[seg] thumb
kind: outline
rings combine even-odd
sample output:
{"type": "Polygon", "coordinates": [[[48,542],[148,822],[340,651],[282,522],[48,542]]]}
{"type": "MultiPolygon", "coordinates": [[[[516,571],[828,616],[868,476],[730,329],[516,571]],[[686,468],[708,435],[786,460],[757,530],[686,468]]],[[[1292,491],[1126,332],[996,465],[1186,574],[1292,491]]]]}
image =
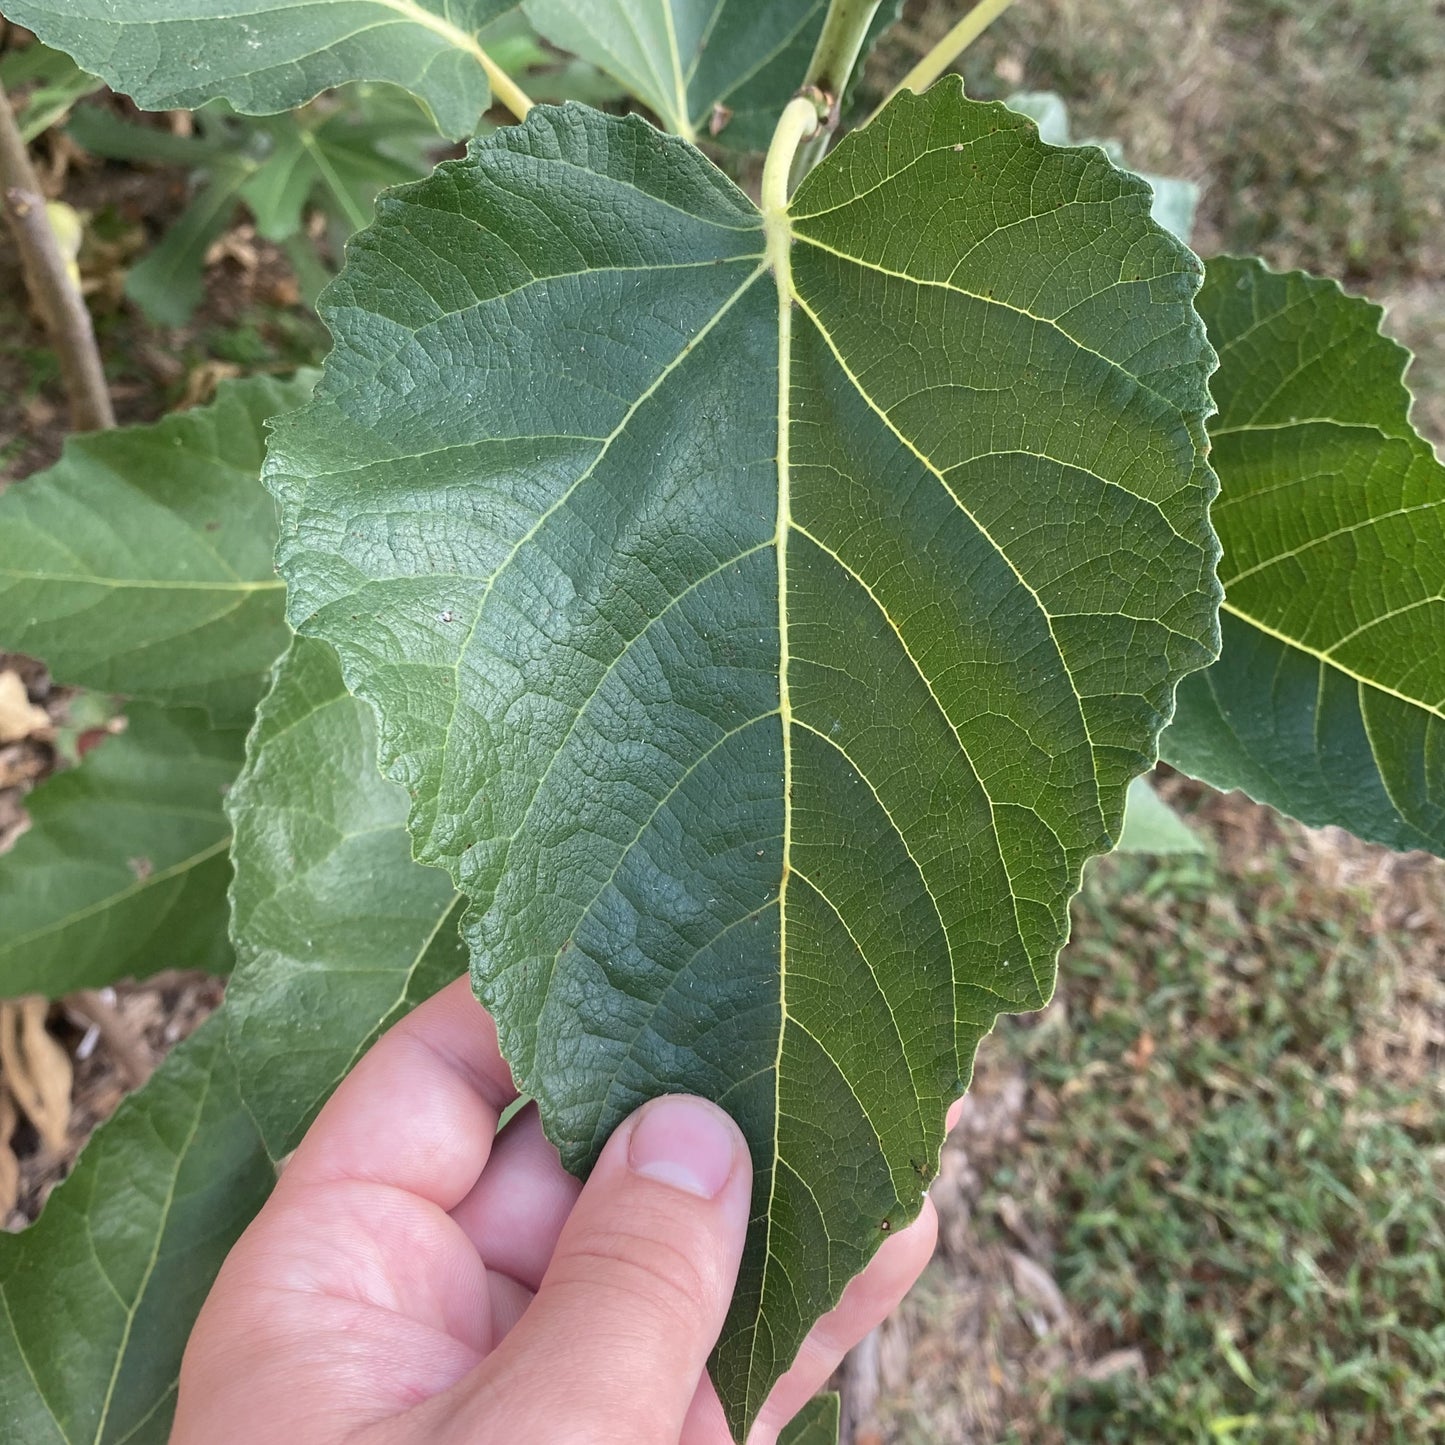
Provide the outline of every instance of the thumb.
{"type": "Polygon", "coordinates": [[[749,1212],[752,1171],[746,1142],[724,1111],[699,1099],[669,1095],[642,1106],[608,1141],[568,1220],[534,1301],[478,1375],[488,1381],[465,1409],[481,1439],[668,1445],[677,1445],[685,1417],[725,1318],[740,1261],[749,1212]]]}

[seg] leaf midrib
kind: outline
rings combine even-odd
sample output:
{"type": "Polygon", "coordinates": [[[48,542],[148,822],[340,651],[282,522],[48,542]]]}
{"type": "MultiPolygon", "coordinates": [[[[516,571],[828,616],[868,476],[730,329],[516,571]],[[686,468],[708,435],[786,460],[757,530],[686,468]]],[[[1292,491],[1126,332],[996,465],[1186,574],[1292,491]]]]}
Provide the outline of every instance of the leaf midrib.
{"type": "MultiPolygon", "coordinates": [[[[1227,598],[1221,604],[1221,611],[1229,614],[1276,641],[1314,659],[1322,665],[1331,668],[1359,686],[1367,687],[1427,713],[1445,722],[1445,704],[1427,702],[1420,698],[1411,696],[1343,664],[1327,652],[1310,646],[1266,624],[1239,607],[1232,605],[1227,598]]],[[[1421,602],[1445,600],[1441,598],[1430,598],[1421,602]]]]}
{"type": "Polygon", "coordinates": [[[93,1438],[94,1445],[100,1445],[113,1401],[116,1387],[129,1345],[136,1315],[148,1289],[160,1257],[161,1246],[176,1198],[176,1192],[186,1156],[195,1141],[214,1080],[216,1068],[223,1066],[219,1054],[214,1059],[196,1099],[193,1117],[185,1139],[175,1154],[175,1167],[167,1187],[165,1201],[145,1270],[132,1302],[126,1312],[126,1319],[100,1416],[93,1438]]]}
{"type": "Polygon", "coordinates": [[[28,945],[36,940],[66,929],[91,916],[115,907],[151,889],[193,870],[229,848],[232,836],[228,834],[206,848],[113,893],[42,927],[7,941],[0,953],[2,957],[28,945]]]}
{"type": "MultiPolygon", "coordinates": [[[[772,1248],[777,1185],[781,1161],[780,1138],[783,1051],[789,1017],[787,999],[787,900],[791,861],[792,825],[792,710],[788,679],[790,658],[787,597],[787,546],[791,525],[790,424],[791,338],[794,292],[791,263],[792,230],[786,192],[772,172],[778,158],[770,153],[763,180],[764,200],[762,215],[768,267],[772,268],[778,301],[776,518],[773,544],[775,549],[778,632],[778,705],[781,738],[783,814],[778,902],[778,1031],[773,1066],[774,1092],[768,1195],[764,1213],[763,1274],[758,1303],[762,1309],[772,1248]]],[[[749,1349],[746,1414],[754,1418],[752,1391],[757,1372],[757,1353],[762,1333],[755,1324],[749,1349]]]]}
{"type": "Polygon", "coordinates": [[[245,594],[284,589],[285,583],[279,579],[249,582],[220,580],[202,581],[115,578],[92,574],[67,574],[52,572],[32,572],[0,567],[0,577],[14,581],[96,586],[112,590],[191,591],[245,594]]]}

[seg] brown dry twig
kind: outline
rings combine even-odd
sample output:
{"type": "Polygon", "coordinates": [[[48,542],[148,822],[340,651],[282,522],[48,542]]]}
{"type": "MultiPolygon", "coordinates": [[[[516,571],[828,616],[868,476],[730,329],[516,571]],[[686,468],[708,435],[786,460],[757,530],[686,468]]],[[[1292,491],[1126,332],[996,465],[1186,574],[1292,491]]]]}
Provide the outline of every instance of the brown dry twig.
{"type": "Polygon", "coordinates": [[[46,210],[45,199],[4,87],[0,84],[0,198],[22,262],[28,286],[56,349],[68,397],[73,428],[83,431],[114,427],[115,420],[89,312],[78,287],[73,283],[46,210]]]}
{"type": "Polygon", "coordinates": [[[37,994],[0,1002],[0,1066],[9,1093],[33,1125],[44,1148],[54,1155],[64,1151],[67,1141],[73,1073],[69,1054],[45,1029],[49,1002],[37,994]]]}

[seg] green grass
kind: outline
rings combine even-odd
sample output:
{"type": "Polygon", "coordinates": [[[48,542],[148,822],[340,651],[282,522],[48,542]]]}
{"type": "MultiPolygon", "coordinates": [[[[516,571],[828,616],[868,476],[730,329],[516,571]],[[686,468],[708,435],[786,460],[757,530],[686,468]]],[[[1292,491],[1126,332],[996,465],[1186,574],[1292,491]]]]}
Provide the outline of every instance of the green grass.
{"type": "MultiPolygon", "coordinates": [[[[1121,135],[1136,163],[1161,174],[1184,174],[1206,187],[1201,241],[1205,251],[1260,252],[1274,264],[1303,266],[1347,279],[1445,278],[1445,16],[1434,0],[1077,0],[1021,0],[965,54],[961,67],[971,94],[994,99],[1020,88],[1057,90],[1069,102],[1078,135],[1121,135]]],[[[956,0],[926,0],[908,6],[906,26],[886,43],[869,84],[903,73],[915,53],[942,35],[959,13],[956,0]]]]}
{"type": "MultiPolygon", "coordinates": [[[[1115,860],[1093,877],[1079,905],[1076,938],[1062,963],[1068,1021],[1007,1026],[1006,1045],[1059,1104],[1036,1138],[1032,1191],[1041,1229],[1057,1241],[1052,1272],[1088,1330],[1090,1356],[1129,1345],[1143,1348],[1149,1377],[1090,1389],[1054,1382],[1046,1421],[1010,1438],[1106,1441],[1417,1442],[1445,1437],[1445,1129],[1428,1078],[1368,1066],[1361,1043],[1393,1026],[1402,957],[1373,920],[1368,894],[1318,887],[1276,855],[1261,873],[1216,875],[1208,868],[1115,860]]],[[[1017,1188],[1006,1174],[992,1188],[1017,1188]]]]}
{"type": "MultiPolygon", "coordinates": [[[[1277,269],[1300,267],[1336,278],[1392,308],[1391,329],[1419,355],[1409,379],[1420,400],[1415,422],[1439,443],[1445,443],[1445,9],[1438,0],[1020,0],[966,52],[960,65],[970,94],[992,100],[1021,89],[1058,91],[1068,102],[1075,135],[1121,138],[1132,165],[1163,175],[1182,175],[1200,184],[1203,193],[1194,243],[1200,254],[1260,254],[1277,269]]],[[[902,25],[885,37],[863,80],[864,101],[875,102],[958,17],[964,0],[909,0],[902,25]]]]}

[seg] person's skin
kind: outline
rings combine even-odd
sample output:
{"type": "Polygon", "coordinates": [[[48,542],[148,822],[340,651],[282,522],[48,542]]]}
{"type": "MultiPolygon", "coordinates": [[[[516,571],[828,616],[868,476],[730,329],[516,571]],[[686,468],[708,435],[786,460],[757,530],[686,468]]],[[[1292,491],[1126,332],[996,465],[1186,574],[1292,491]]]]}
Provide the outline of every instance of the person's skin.
{"type": "MultiPolygon", "coordinates": [[[[491,1023],[462,978],[422,1005],[383,1037],[337,1090],[283,1171],[274,1193],[229,1255],[200,1314],[183,1360],[172,1445],[622,1445],[724,1445],[731,1440],[705,1366],[727,1311],[746,1229],[751,1173],[747,1149],[732,1120],[711,1104],[677,1095],[652,1101],[617,1128],[584,1187],[563,1170],[530,1105],[497,1134],[498,1115],[517,1095],[491,1023]]],[[[932,1253],[937,1221],[927,1201],[918,1222],[892,1237],[811,1335],[763,1408],[748,1445],[768,1445],[827,1378],[845,1352],[896,1306],[932,1253]]]]}

